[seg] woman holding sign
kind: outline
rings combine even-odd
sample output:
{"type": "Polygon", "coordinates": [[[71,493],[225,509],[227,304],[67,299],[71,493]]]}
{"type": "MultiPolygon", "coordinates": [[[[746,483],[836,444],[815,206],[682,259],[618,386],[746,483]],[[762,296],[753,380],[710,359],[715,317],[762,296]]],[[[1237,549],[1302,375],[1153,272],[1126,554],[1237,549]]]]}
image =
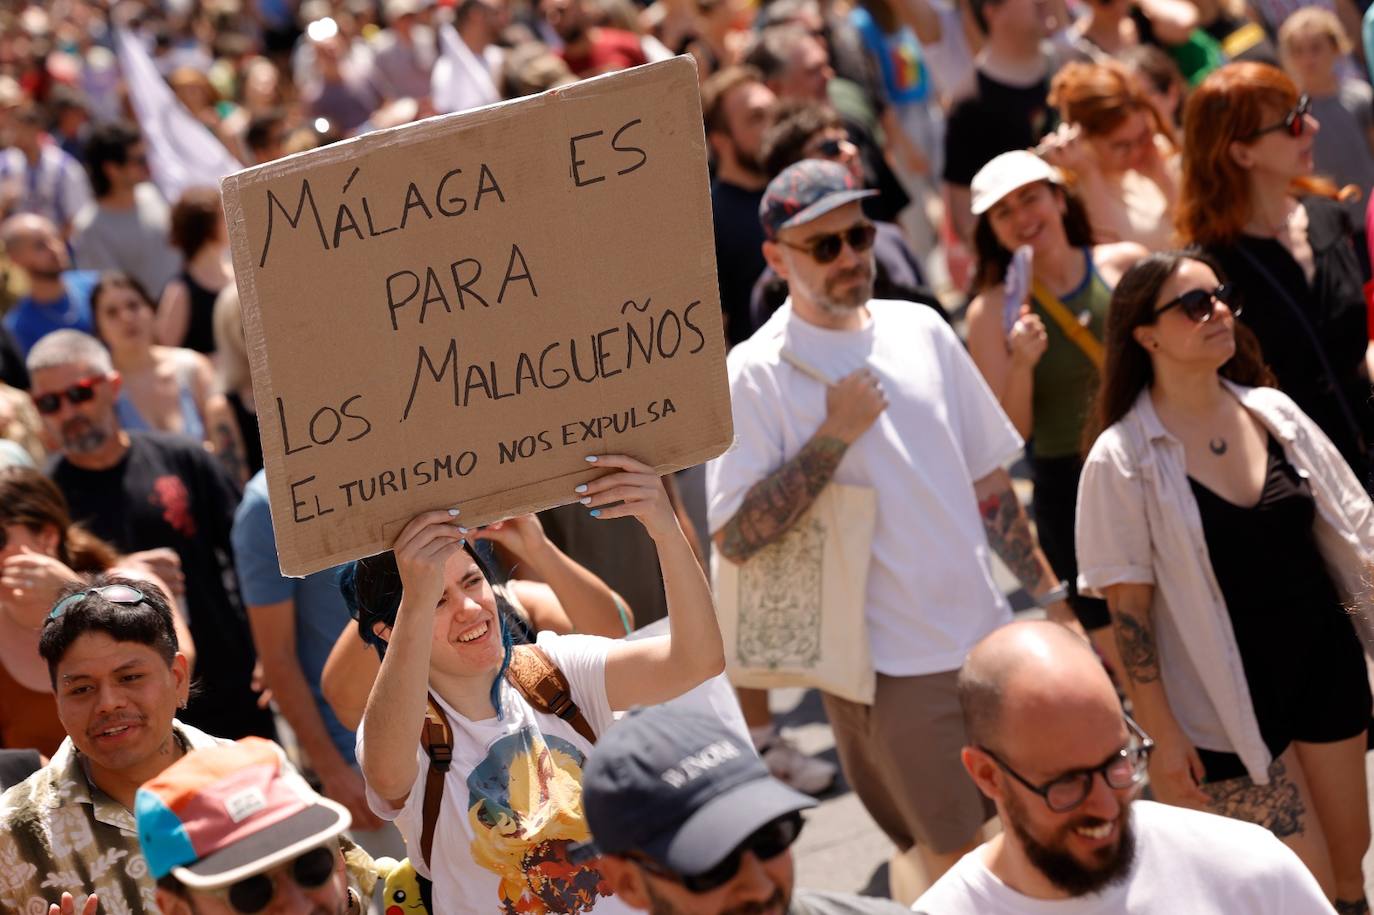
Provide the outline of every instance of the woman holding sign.
{"type": "Polygon", "coordinates": [[[575,490],[595,518],[638,517],[657,546],[669,608],[670,636],[629,642],[594,636],[540,634],[536,645],[512,649],[503,614],[456,510],[421,513],[399,534],[393,551],[353,563],[342,582],[346,598],[361,612],[399,591],[401,598],[393,619],[379,619],[388,647],[356,741],[373,811],[398,823],[417,869],[433,882],[430,911],[575,912],[620,913],[630,910],[615,900],[593,864],[570,861],[568,846],[589,838],[580,802],[582,764],[594,740],[611,724],[613,711],[671,700],[724,669],[724,653],[707,582],[653,469],[627,456],[600,455],[587,460],[612,472],[575,490]]]}
{"type": "Polygon", "coordinates": [[[1041,544],[1055,572],[1068,583],[1070,604],[1103,657],[1114,662],[1116,655],[1105,605],[1077,594],[1073,527],[1084,423],[1101,364],[1101,337],[1112,288],[1129,266],[1147,253],[1142,246],[1130,242],[1092,246],[1092,230],[1081,201],[1066,189],[1060,172],[1029,151],[1013,151],[994,158],[974,177],[971,187],[977,261],[974,299],[968,310],[968,345],[972,358],[1021,435],[1025,437],[1034,486],[1033,505],[1041,544]]]}

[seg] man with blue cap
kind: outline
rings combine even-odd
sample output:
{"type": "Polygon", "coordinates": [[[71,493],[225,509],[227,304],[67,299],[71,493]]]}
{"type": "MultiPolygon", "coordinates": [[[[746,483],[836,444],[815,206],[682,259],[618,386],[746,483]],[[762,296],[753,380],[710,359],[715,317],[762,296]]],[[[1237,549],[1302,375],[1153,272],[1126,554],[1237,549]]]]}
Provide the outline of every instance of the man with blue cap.
{"type": "Polygon", "coordinates": [[[801,812],[816,802],[773,778],[752,748],[717,717],[669,706],[635,710],[606,733],[593,750],[583,772],[583,807],[594,840],[578,848],[573,857],[602,856],[597,866],[617,897],[632,907],[658,915],[901,915],[907,911],[889,900],[795,889],[791,847],[803,827],[801,812]]]}
{"type": "MultiPolygon", "coordinates": [[[[976,641],[1012,619],[1008,603],[991,573],[989,553],[1000,556],[1026,589],[1056,619],[1072,622],[1065,585],[1057,579],[1034,538],[1005,466],[1021,455],[1023,443],[950,326],[932,310],[913,303],[873,298],[875,232],[860,206],[866,192],[847,168],[835,162],[807,159],[787,167],[768,185],[760,207],[765,259],[788,284],[789,298],[752,337],[735,347],[727,357],[736,445],[708,465],[708,521],[721,558],[744,566],[793,529],[830,483],[873,490],[877,509],[870,543],[853,545],[871,556],[864,589],[862,622],[877,681],[871,704],[822,693],[846,779],[902,855],[894,870],[894,898],[914,901],[916,863],[933,880],[975,845],[993,810],[969,781],[958,759],[966,738],[954,683],[959,666],[976,641]]],[[[821,614],[842,611],[822,605],[821,614]]]]}

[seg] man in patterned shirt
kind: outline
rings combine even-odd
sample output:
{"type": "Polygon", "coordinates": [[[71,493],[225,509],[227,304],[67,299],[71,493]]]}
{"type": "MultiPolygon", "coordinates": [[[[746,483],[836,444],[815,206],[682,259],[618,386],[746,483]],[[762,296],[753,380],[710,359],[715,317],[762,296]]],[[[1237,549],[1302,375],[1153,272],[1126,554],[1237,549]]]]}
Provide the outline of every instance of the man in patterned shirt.
{"type": "MultiPolygon", "coordinates": [[[[39,649],[50,670],[59,716],[68,735],[46,766],[0,796],[0,912],[45,913],[56,902],[64,915],[156,915],[155,882],[140,847],[133,811],[136,789],[190,751],[229,743],[175,720],[175,713],[188,701],[189,679],[186,658],[178,651],[172,613],[162,592],[147,582],[101,576],[89,587],[59,601],[44,626],[39,649]]],[[[370,893],[372,878],[364,874],[371,861],[348,846],[351,869],[370,893]]]]}

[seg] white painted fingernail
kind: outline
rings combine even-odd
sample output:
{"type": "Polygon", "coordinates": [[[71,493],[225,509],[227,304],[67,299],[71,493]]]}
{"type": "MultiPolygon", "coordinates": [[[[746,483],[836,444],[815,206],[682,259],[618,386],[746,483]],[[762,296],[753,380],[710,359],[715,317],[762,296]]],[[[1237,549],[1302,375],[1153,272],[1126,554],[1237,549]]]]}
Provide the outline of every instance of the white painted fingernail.
{"type": "Polygon", "coordinates": [[[459,529],[460,533],[466,533],[470,530],[467,527],[459,526],[459,529]]]}
{"type": "Polygon", "coordinates": [[[588,462],[595,463],[598,459],[596,455],[586,456],[585,460],[588,462]]]}
{"type": "Polygon", "coordinates": [[[460,513],[460,509],[452,508],[448,510],[448,514],[452,517],[457,517],[460,513]]]}
{"type": "Polygon", "coordinates": [[[585,483],[580,485],[576,486],[574,491],[578,493],[585,493],[588,487],[585,483]]]}
{"type": "Polygon", "coordinates": [[[590,495],[579,500],[581,504],[585,505],[590,504],[591,499],[590,495]]]}

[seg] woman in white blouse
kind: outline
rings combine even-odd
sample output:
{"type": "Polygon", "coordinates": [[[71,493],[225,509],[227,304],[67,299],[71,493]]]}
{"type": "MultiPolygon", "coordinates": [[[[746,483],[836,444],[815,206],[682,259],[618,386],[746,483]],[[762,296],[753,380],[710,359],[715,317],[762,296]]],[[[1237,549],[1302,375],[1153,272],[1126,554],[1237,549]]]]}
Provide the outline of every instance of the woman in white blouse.
{"type": "Polygon", "coordinates": [[[1365,577],[1374,556],[1374,506],[1328,438],[1288,397],[1272,387],[1252,337],[1233,319],[1229,289],[1211,265],[1183,252],[1150,255],[1126,273],[1115,290],[1106,328],[1106,358],[1096,420],[1102,430],[1087,459],[1079,491],[1077,541],[1081,587],[1107,599],[1137,720],[1156,741],[1150,780],[1159,799],[1257,822],[1272,830],[1301,856],[1341,911],[1365,911],[1361,861],[1371,840],[1364,761],[1371,697],[1360,641],[1370,642],[1365,577]]]}

